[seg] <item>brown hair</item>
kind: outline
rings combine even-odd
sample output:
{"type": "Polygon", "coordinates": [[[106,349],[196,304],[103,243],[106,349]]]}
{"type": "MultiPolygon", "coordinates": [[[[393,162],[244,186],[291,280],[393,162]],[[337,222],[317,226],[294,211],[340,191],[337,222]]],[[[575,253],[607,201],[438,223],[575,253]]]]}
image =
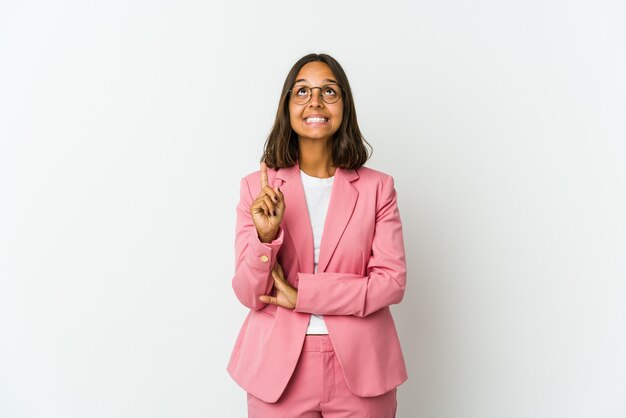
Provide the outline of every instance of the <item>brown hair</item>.
{"type": "Polygon", "coordinates": [[[313,53],[300,58],[293,66],[289,72],[283,85],[278,108],[274,124],[265,142],[263,153],[260,162],[265,162],[269,168],[280,168],[294,166],[299,157],[299,146],[297,134],[293,130],[290,123],[289,104],[289,91],[293,86],[298,73],[306,63],[318,61],[327,64],[336,78],[343,91],[343,117],[341,125],[332,138],[332,164],[336,167],[355,169],[360,167],[370,158],[364,143],[367,143],[373,153],[371,145],[363,138],[358,126],[353,97],[346,74],[338,62],[332,57],[326,54],[317,54],[313,53]]]}

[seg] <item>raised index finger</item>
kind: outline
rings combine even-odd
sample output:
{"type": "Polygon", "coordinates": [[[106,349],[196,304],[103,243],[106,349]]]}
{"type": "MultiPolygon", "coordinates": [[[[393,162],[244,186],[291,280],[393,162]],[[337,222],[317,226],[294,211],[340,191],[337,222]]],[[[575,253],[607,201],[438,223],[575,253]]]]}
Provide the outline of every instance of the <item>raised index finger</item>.
{"type": "Polygon", "coordinates": [[[265,162],[260,162],[261,168],[261,177],[260,175],[261,181],[261,190],[262,190],[267,186],[269,185],[268,181],[267,166],[265,162]]]}

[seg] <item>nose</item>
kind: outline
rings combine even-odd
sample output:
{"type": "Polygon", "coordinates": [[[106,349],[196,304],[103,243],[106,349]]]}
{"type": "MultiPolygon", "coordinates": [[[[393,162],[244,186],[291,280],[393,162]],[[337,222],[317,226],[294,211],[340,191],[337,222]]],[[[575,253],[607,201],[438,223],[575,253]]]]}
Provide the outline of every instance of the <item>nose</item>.
{"type": "Polygon", "coordinates": [[[311,98],[309,104],[311,106],[313,106],[318,107],[324,103],[322,99],[322,93],[321,89],[317,88],[311,90],[311,98]],[[318,94],[315,93],[320,93],[318,97],[318,94]]]}

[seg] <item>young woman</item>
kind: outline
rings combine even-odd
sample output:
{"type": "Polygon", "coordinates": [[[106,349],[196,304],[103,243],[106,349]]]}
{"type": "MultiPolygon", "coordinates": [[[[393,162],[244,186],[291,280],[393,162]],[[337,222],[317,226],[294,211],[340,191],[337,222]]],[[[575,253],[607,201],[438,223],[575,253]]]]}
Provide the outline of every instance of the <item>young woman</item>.
{"type": "Polygon", "coordinates": [[[235,241],[236,259],[232,285],[237,299],[250,310],[240,330],[227,369],[234,380],[247,391],[249,418],[297,417],[354,417],[395,418],[397,387],[408,378],[400,343],[389,306],[402,301],[406,284],[406,264],[402,228],[393,176],[362,166],[369,157],[358,126],[351,89],[344,71],[336,60],[325,54],[308,54],[295,63],[285,81],[274,126],[266,142],[259,170],[241,178],[235,241]]]}

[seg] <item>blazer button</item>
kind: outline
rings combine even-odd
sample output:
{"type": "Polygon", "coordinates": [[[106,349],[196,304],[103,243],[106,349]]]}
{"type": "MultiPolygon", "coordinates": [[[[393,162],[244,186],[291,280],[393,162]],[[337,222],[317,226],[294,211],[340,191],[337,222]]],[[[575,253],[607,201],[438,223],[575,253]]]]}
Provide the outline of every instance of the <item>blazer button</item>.
{"type": "Polygon", "coordinates": [[[265,255],[263,255],[259,258],[264,262],[268,262],[269,258],[265,255]]]}

